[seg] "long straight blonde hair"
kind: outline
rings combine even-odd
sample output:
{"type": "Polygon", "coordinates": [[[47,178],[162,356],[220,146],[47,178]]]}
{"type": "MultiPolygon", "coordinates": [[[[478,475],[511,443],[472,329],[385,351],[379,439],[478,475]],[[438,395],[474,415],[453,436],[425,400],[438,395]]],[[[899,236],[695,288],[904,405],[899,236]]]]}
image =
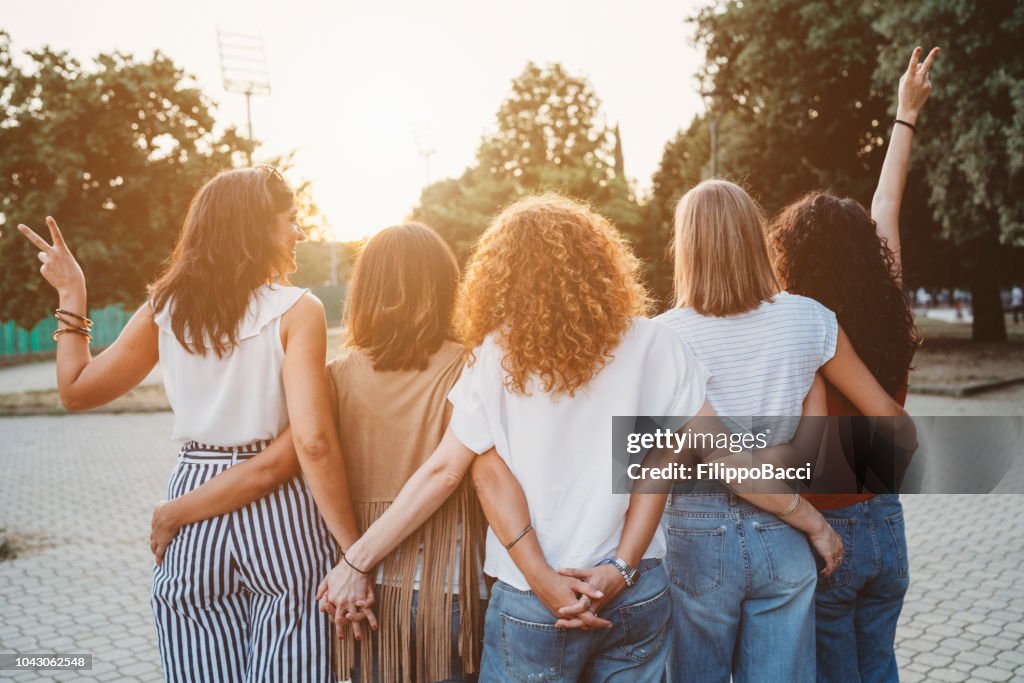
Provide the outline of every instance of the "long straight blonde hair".
{"type": "Polygon", "coordinates": [[[770,298],[780,289],[772,268],[766,245],[764,215],[757,203],[738,185],[725,180],[711,179],[702,182],[688,191],[677,204],[674,220],[674,281],[676,305],[690,307],[701,315],[726,316],[749,311],[770,298]]]}

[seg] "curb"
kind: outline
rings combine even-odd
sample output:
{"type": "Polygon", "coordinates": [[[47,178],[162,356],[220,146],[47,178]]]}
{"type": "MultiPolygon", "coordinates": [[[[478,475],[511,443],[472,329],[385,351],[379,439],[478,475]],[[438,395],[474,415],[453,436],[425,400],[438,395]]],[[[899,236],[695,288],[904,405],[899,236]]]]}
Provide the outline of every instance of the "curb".
{"type": "Polygon", "coordinates": [[[57,416],[92,415],[145,414],[163,412],[171,412],[170,406],[137,407],[127,406],[120,408],[99,408],[82,412],[72,413],[61,408],[41,407],[30,407],[23,408],[0,409],[0,419],[5,418],[35,416],[57,416]]]}
{"type": "Polygon", "coordinates": [[[967,397],[1014,385],[1024,382],[1024,375],[1007,379],[956,385],[911,385],[908,393],[919,394],[958,397],[967,397]]]}

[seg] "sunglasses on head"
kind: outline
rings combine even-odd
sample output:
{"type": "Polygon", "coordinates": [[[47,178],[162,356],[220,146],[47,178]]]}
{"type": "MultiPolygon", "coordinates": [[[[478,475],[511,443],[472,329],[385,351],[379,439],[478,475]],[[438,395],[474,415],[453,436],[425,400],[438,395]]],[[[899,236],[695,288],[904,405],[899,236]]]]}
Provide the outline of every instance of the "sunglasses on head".
{"type": "Polygon", "coordinates": [[[279,170],[275,167],[267,164],[261,164],[254,167],[257,169],[262,170],[268,172],[268,178],[275,177],[281,181],[286,182],[279,170]]]}

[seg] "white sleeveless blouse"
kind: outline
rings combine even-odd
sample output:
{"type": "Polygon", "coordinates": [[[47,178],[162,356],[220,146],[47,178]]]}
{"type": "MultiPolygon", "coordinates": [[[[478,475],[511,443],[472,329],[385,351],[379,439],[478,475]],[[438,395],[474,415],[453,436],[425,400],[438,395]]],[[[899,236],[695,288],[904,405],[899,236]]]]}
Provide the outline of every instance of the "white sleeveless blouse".
{"type": "Polygon", "coordinates": [[[287,427],[288,422],[282,374],[284,351],[280,336],[280,319],[308,290],[296,287],[277,285],[265,285],[253,291],[247,312],[240,324],[237,345],[223,358],[219,358],[208,343],[206,355],[192,354],[185,350],[174,335],[171,324],[172,300],[153,316],[159,330],[159,359],[168,399],[175,416],[173,439],[227,447],[247,444],[259,440],[271,440],[287,427]]]}

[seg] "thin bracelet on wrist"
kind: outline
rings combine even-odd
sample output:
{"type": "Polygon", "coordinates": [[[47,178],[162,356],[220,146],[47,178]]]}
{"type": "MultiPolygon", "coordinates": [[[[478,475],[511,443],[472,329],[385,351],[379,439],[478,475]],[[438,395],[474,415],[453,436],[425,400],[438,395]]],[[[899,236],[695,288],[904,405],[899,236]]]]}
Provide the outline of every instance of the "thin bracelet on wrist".
{"type": "Polygon", "coordinates": [[[92,335],[87,331],[77,327],[75,328],[70,328],[60,329],[56,331],[51,335],[51,339],[56,342],[63,335],[69,333],[84,337],[88,344],[92,342],[92,335]]]}
{"type": "Polygon", "coordinates": [[[795,513],[800,507],[802,503],[802,496],[799,494],[794,494],[794,499],[785,511],[777,515],[780,519],[791,515],[795,513]]]}
{"type": "Polygon", "coordinates": [[[55,316],[60,320],[62,315],[69,316],[78,320],[87,327],[90,328],[94,325],[93,321],[82,315],[71,312],[61,308],[57,308],[55,311],[55,316]]]}
{"type": "Polygon", "coordinates": [[[532,523],[526,526],[514,540],[504,546],[507,552],[509,550],[531,530],[532,530],[532,523]]]}
{"type": "Polygon", "coordinates": [[[363,575],[367,575],[370,573],[367,571],[365,571],[357,567],[353,564],[351,562],[343,552],[342,555],[342,560],[351,568],[359,573],[363,575]]]}
{"type": "Polygon", "coordinates": [[[899,124],[907,127],[911,129],[911,131],[916,132],[916,126],[906,121],[897,118],[894,120],[895,124],[899,124]]]}

